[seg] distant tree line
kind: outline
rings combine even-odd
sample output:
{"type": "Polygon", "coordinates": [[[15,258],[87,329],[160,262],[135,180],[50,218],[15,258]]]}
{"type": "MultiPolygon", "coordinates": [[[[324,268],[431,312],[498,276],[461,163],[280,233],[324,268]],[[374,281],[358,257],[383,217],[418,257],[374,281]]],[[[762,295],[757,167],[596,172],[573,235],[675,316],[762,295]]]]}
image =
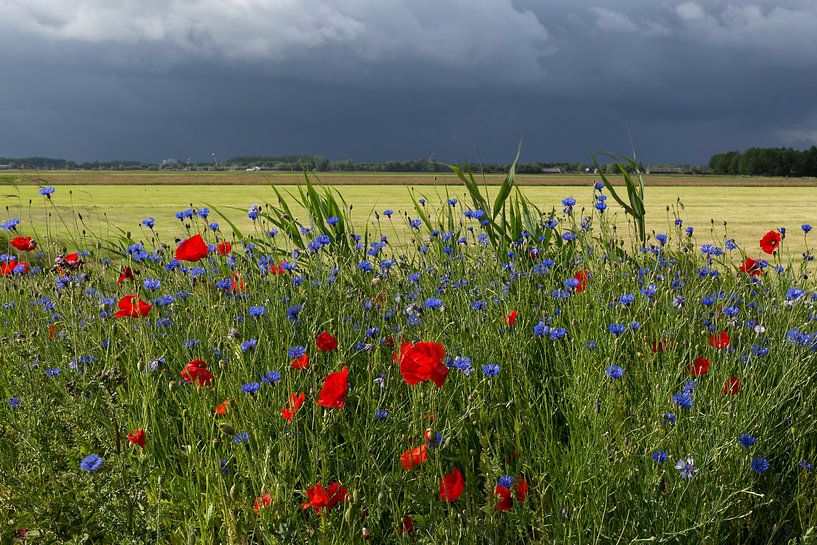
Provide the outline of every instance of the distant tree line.
{"type": "MultiPolygon", "coordinates": [[[[71,160],[42,157],[14,158],[0,157],[0,168],[48,170],[140,170],[152,171],[167,170],[185,171],[248,170],[300,171],[304,168],[316,172],[395,172],[418,173],[450,173],[447,163],[424,159],[397,161],[366,162],[350,160],[332,160],[319,155],[297,155],[263,156],[248,155],[233,157],[221,162],[215,160],[197,163],[170,159],[155,163],[125,160],[84,162],[79,163],[71,160]]],[[[594,173],[596,167],[591,163],[571,162],[529,162],[517,164],[517,172],[524,174],[594,173]]],[[[652,165],[656,173],[701,174],[706,172],[702,167],[684,165],[652,165]]],[[[510,165],[506,163],[473,163],[469,165],[459,164],[460,168],[468,166],[475,172],[484,173],[506,173],[510,165]]],[[[599,165],[603,173],[617,173],[614,163],[599,165]]],[[[650,166],[640,165],[641,170],[649,172],[650,166]]]]}
{"type": "Polygon", "coordinates": [[[731,175],[794,177],[817,177],[817,146],[812,146],[811,148],[801,151],[790,148],[750,148],[743,152],[734,151],[713,155],[710,160],[709,167],[713,174],[731,175]]]}

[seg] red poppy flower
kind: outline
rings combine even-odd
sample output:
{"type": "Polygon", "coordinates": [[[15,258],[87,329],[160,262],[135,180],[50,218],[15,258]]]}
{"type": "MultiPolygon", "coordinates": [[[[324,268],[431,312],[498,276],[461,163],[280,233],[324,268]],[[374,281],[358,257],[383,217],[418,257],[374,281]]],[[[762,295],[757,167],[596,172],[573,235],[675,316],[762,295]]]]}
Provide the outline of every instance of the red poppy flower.
{"type": "Polygon", "coordinates": [[[22,267],[19,274],[26,274],[29,270],[28,264],[25,262],[18,262],[13,259],[1,265],[0,270],[0,276],[12,275],[17,267],[22,267]]]}
{"type": "Polygon", "coordinates": [[[129,433],[128,432],[127,437],[128,441],[132,444],[138,445],[141,449],[145,449],[146,438],[144,430],[140,428],[135,430],[133,434],[129,433]]]}
{"type": "Polygon", "coordinates": [[[175,252],[175,256],[176,260],[195,262],[199,261],[208,255],[209,249],[207,245],[200,234],[196,234],[180,243],[175,252]]]}
{"type": "Polygon", "coordinates": [[[509,489],[504,486],[500,485],[496,485],[494,492],[500,499],[494,507],[499,511],[510,511],[513,507],[513,502],[511,492],[509,489]]]}
{"type": "Polygon", "coordinates": [[[230,401],[229,400],[225,400],[225,401],[216,405],[214,412],[215,415],[224,415],[228,414],[230,401]]]}
{"type": "Polygon", "coordinates": [[[271,273],[277,275],[284,274],[287,272],[283,267],[286,261],[282,261],[277,264],[271,264],[269,265],[269,269],[271,273]]]}
{"type": "Polygon", "coordinates": [[[151,309],[152,305],[138,298],[137,295],[132,294],[122,297],[118,303],[119,310],[115,314],[115,318],[138,318],[147,316],[151,309]]]}
{"type": "Polygon", "coordinates": [[[77,252],[64,256],[63,260],[66,265],[72,268],[77,268],[81,264],[81,260],[78,252],[77,252]]]}
{"type": "Polygon", "coordinates": [[[316,339],[316,343],[318,350],[323,351],[333,351],[337,349],[338,345],[338,339],[334,337],[326,331],[323,331],[316,339]]]}
{"type": "Polygon", "coordinates": [[[196,359],[189,362],[180,374],[184,380],[191,383],[195,383],[199,386],[208,386],[212,384],[212,373],[208,370],[205,361],[196,359]]]}
{"type": "Polygon", "coordinates": [[[696,358],[693,364],[690,365],[688,369],[689,374],[696,376],[701,376],[707,373],[710,367],[711,363],[709,359],[705,358],[696,358]]]}
{"type": "Polygon", "coordinates": [[[440,484],[439,491],[441,499],[445,502],[452,502],[457,500],[463,492],[465,483],[464,478],[459,469],[455,467],[452,472],[444,476],[440,484]]]}
{"type": "Polygon", "coordinates": [[[348,366],[344,366],[340,372],[332,372],[326,378],[318,397],[317,406],[342,409],[345,403],[345,396],[349,389],[348,382],[348,366]]]}
{"type": "Polygon", "coordinates": [[[663,353],[666,348],[666,343],[664,339],[657,339],[652,341],[651,345],[651,349],[652,353],[663,353]]]}
{"type": "Polygon", "coordinates": [[[724,395],[737,395],[740,390],[741,386],[741,381],[734,375],[725,381],[722,391],[724,395]]]}
{"type": "Polygon", "coordinates": [[[414,530],[414,526],[412,517],[407,515],[402,518],[401,526],[399,529],[401,533],[410,533],[414,530]]]}
{"type": "Polygon", "coordinates": [[[291,363],[291,367],[295,369],[300,370],[306,369],[309,365],[309,358],[307,353],[293,359],[291,363]]]}
{"type": "Polygon", "coordinates": [[[307,497],[309,501],[302,503],[302,508],[305,509],[312,507],[316,514],[322,514],[320,509],[324,508],[328,511],[334,507],[339,503],[345,500],[348,494],[346,487],[342,487],[336,482],[330,485],[328,489],[323,487],[322,483],[318,483],[307,490],[307,497]]]}
{"type": "Polygon", "coordinates": [[[231,276],[231,288],[230,286],[231,291],[238,293],[243,293],[245,289],[245,285],[242,276],[239,272],[234,272],[231,276]]]}
{"type": "Polygon", "coordinates": [[[120,284],[126,280],[134,281],[135,280],[133,270],[129,267],[125,267],[117,280],[117,284],[120,284]]]}
{"type": "MultiPolygon", "coordinates": [[[[494,507],[499,511],[508,511],[512,509],[514,504],[511,490],[507,487],[498,484],[494,490],[494,494],[498,496],[500,499],[494,507]]],[[[523,479],[517,479],[514,484],[516,488],[516,492],[515,494],[517,502],[521,503],[526,501],[528,490],[527,482],[523,479]]]]}
{"type": "Polygon", "coordinates": [[[777,231],[769,231],[760,241],[760,246],[763,251],[767,254],[773,254],[775,250],[779,247],[781,240],[781,234],[777,231]]]}
{"type": "Polygon", "coordinates": [[[401,347],[400,366],[400,372],[407,384],[412,385],[431,379],[440,389],[444,383],[449,370],[442,362],[445,355],[445,349],[442,344],[434,342],[418,342],[403,350],[401,347]]]}
{"type": "Polygon", "coordinates": [[[520,479],[517,481],[516,496],[518,502],[525,502],[529,491],[528,485],[525,479],[520,479]]]}
{"type": "Polygon", "coordinates": [[[512,310],[512,311],[503,317],[503,321],[510,327],[514,325],[516,321],[517,317],[517,310],[512,310]]]}
{"type": "Polygon", "coordinates": [[[723,331],[718,334],[714,334],[710,336],[709,340],[709,344],[715,348],[720,349],[728,347],[730,343],[730,337],[726,331],[723,331]]]}
{"type": "Polygon", "coordinates": [[[218,251],[219,254],[223,256],[230,254],[232,247],[230,242],[228,241],[223,241],[217,245],[218,251]]]}
{"type": "Polygon", "coordinates": [[[760,276],[762,272],[759,261],[747,257],[745,261],[739,268],[741,272],[748,274],[752,276],[760,276]]]}
{"type": "Polygon", "coordinates": [[[254,511],[257,513],[263,508],[271,506],[271,496],[269,493],[265,493],[260,496],[254,500],[254,511]]]}
{"type": "Polygon", "coordinates": [[[427,445],[424,444],[419,447],[407,450],[401,455],[400,460],[403,469],[407,471],[419,465],[428,460],[427,445]]]}
{"type": "Polygon", "coordinates": [[[53,324],[49,324],[49,336],[52,340],[56,339],[57,335],[59,334],[59,330],[57,329],[56,324],[51,323],[53,324]]]}
{"type": "Polygon", "coordinates": [[[18,236],[13,238],[10,242],[11,246],[15,248],[20,251],[32,251],[36,249],[36,242],[32,241],[30,237],[24,237],[18,236]]]}
{"type": "Polygon", "coordinates": [[[398,364],[400,361],[403,354],[411,347],[413,343],[409,342],[401,341],[400,345],[400,349],[393,353],[392,358],[393,363],[398,364]]]}
{"type": "Polygon", "coordinates": [[[579,294],[585,290],[589,283],[589,271],[585,270],[580,270],[572,277],[580,282],[575,286],[574,291],[579,294]]]}
{"type": "Polygon", "coordinates": [[[301,393],[297,394],[291,391],[290,396],[290,401],[289,406],[281,409],[281,413],[283,417],[289,422],[291,422],[293,417],[298,411],[304,402],[305,400],[305,394],[301,393]]]}

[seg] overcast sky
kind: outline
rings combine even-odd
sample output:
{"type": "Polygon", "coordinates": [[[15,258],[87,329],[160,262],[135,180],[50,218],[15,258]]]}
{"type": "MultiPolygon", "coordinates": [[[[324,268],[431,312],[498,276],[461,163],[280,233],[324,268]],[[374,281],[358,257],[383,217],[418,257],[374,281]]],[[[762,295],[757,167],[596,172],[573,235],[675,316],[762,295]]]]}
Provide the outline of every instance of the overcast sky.
{"type": "Polygon", "coordinates": [[[588,149],[626,152],[628,124],[642,161],[706,163],[712,153],[755,146],[811,146],[817,142],[817,0],[740,1],[616,0],[0,0],[0,156],[42,155],[83,160],[133,159],[155,161],[171,157],[204,161],[214,152],[220,160],[238,154],[314,153],[337,159],[378,160],[423,158],[510,161],[518,142],[523,140],[523,160],[589,160],[588,149]]]}

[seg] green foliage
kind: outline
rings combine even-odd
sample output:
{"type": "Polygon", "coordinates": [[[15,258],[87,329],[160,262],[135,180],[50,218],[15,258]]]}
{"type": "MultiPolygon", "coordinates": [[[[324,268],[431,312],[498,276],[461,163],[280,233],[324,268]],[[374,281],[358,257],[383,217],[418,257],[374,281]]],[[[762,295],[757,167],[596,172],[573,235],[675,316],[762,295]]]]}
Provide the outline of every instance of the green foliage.
{"type": "MultiPolygon", "coordinates": [[[[814,263],[776,254],[757,283],[738,271],[744,250],[704,256],[678,226],[665,246],[648,243],[646,252],[625,253],[604,212],[591,209],[587,218],[572,209],[541,211],[515,187],[513,169],[494,198],[463,170],[470,205],[423,202],[412,192],[414,229],[379,220],[372,240],[395,239],[375,256],[351,243],[348,206],[337,192],[315,185],[309,173],[294,197],[278,191],[276,203],[262,205],[251,230],[237,231],[233,254],[170,268],[174,240],[157,234],[169,217],[139,237],[152,258],[118,257],[91,246],[79,270],[49,272],[59,248],[47,234],[37,237],[44,257],[25,256],[41,272],[0,278],[0,543],[14,543],[24,529],[33,543],[359,543],[366,532],[375,543],[792,543],[813,541],[817,524],[814,472],[800,466],[800,460],[817,461],[817,430],[813,402],[817,360],[812,338],[791,331],[813,332],[809,293],[793,300],[788,290],[814,274],[814,263]],[[428,382],[409,387],[392,358],[403,339],[441,342],[449,355],[470,357],[470,373],[452,366],[442,389],[428,382]],[[322,516],[302,508],[308,487],[337,481],[349,489],[349,499],[322,516]],[[348,365],[350,387],[343,409],[316,406],[326,375],[348,365]],[[290,254],[325,234],[333,241],[318,251],[301,251],[297,270],[274,276],[265,269],[266,251],[290,254]],[[528,481],[531,493],[508,512],[497,511],[496,483],[505,474],[528,481]],[[112,318],[116,301],[129,293],[148,301],[170,294],[172,304],[155,304],[145,319],[112,318]],[[692,408],[680,408],[672,397],[688,385],[690,364],[700,356],[712,360],[708,374],[696,378],[692,408]],[[426,430],[442,433],[442,444],[428,448],[428,461],[408,471],[401,468],[400,455],[423,444],[426,430]],[[458,501],[445,505],[438,495],[440,480],[455,466],[465,475],[465,491],[458,501]],[[185,383],[180,372],[192,359],[203,359],[214,376],[209,388],[185,383]],[[304,392],[307,401],[289,423],[280,415],[292,392],[304,392]],[[340,340],[336,352],[317,352],[314,338],[326,329],[340,340]],[[303,371],[291,367],[288,349],[304,345],[311,361],[303,371]],[[673,464],[691,456],[698,471],[694,479],[682,479],[673,464]],[[710,330],[730,332],[730,348],[718,350],[708,342],[710,330]],[[79,462],[93,452],[105,460],[98,472],[81,472],[79,462]],[[723,395],[723,383],[733,375],[742,380],[738,395],[723,395]],[[126,433],[145,429],[146,449],[129,444],[126,433]],[[581,292],[567,286],[580,269],[590,280],[581,292]],[[138,272],[136,283],[116,282],[125,265],[138,272]],[[769,460],[769,471],[753,472],[750,461],[759,455],[769,460]],[[462,217],[467,209],[483,209],[488,223],[462,217]],[[753,433],[758,443],[747,449],[736,440],[742,433],[753,433]],[[622,379],[610,380],[604,369],[614,364],[624,368],[622,379]],[[222,287],[237,273],[244,284],[239,290],[222,287]],[[254,501],[267,492],[271,505],[254,510],[254,501]],[[651,454],[660,449],[670,454],[665,464],[655,462],[651,454]],[[450,252],[423,251],[443,239],[450,252]],[[481,366],[499,363],[499,375],[490,377],[481,366]],[[610,323],[627,325],[621,336],[609,333],[610,323]],[[414,532],[400,533],[407,515],[413,519],[414,532]],[[263,383],[267,371],[279,371],[280,381],[263,383]],[[255,395],[241,390],[249,382],[261,383],[255,395]],[[423,302],[438,297],[444,305],[434,310],[423,302]],[[161,283],[154,292],[144,286],[148,277],[161,283]],[[388,410],[387,419],[374,420],[378,409],[388,410]],[[250,438],[245,444],[233,439],[244,431],[250,438]],[[302,306],[297,319],[290,319],[292,306],[302,306]],[[227,414],[213,413],[227,399],[227,414]],[[519,312],[512,327],[506,315],[519,312]]],[[[206,229],[208,221],[194,215],[182,228],[217,245],[226,234],[206,229]]],[[[634,196],[644,200],[633,178],[634,196]]]]}

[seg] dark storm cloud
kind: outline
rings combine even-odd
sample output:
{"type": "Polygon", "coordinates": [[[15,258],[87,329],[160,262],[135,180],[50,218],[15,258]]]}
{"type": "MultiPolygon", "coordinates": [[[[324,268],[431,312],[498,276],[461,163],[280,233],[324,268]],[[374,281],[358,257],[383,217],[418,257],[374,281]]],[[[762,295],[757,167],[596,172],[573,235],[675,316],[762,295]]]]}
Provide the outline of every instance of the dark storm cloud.
{"type": "Polygon", "coordinates": [[[240,153],[321,153],[334,158],[387,159],[434,157],[443,160],[472,159],[507,160],[523,138],[526,160],[587,160],[589,149],[626,150],[629,124],[643,160],[704,163],[713,152],[753,145],[810,145],[817,142],[817,6],[812,0],[767,2],[663,2],[654,0],[541,2],[530,0],[297,0],[84,0],[69,3],[58,0],[0,0],[0,155],[40,154],[81,159],[133,158],[155,160],[170,156],[203,160],[213,151],[221,158],[240,153]]]}

